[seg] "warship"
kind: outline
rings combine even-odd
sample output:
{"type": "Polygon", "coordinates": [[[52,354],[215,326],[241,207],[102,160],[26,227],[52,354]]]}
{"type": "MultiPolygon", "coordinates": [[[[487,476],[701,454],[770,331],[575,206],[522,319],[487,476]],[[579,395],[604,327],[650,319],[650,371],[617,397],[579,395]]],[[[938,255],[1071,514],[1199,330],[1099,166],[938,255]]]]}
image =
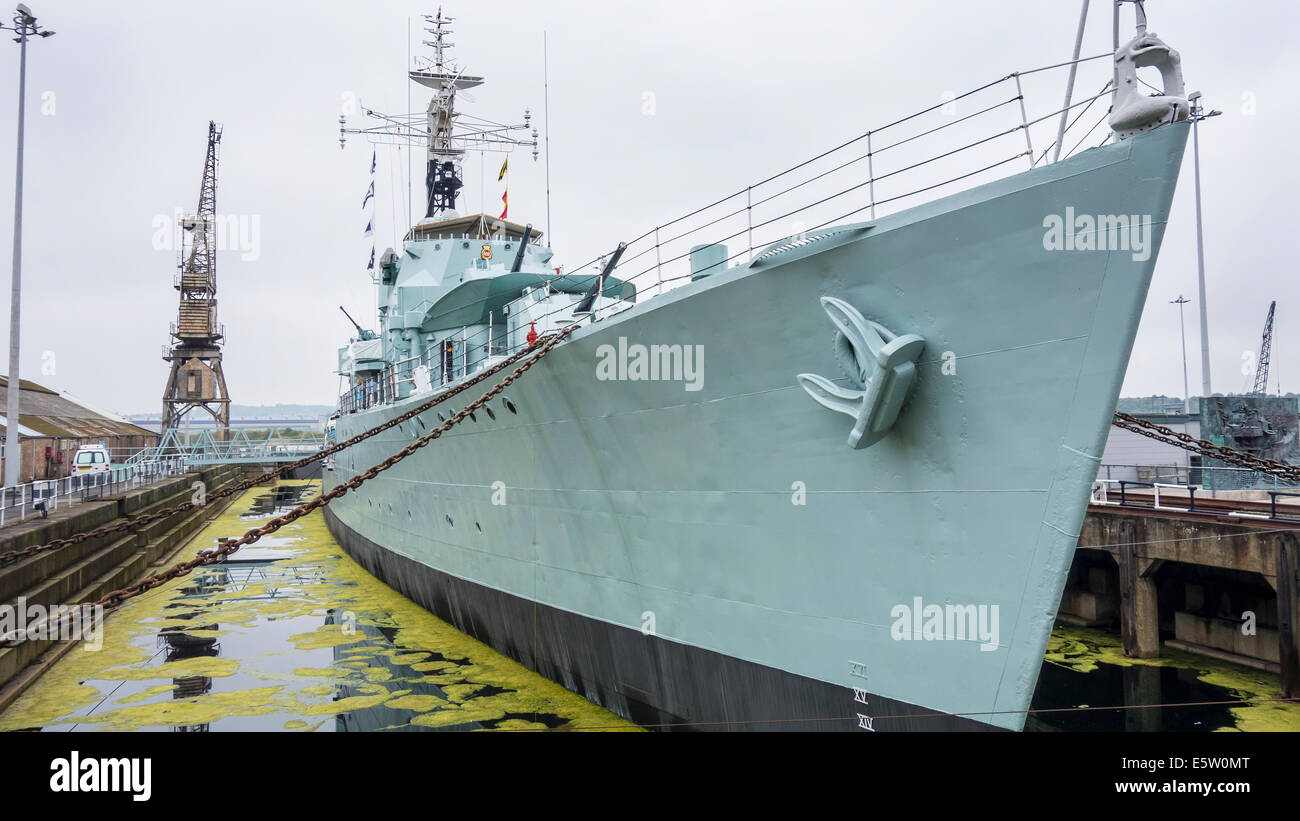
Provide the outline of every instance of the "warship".
{"type": "MultiPolygon", "coordinates": [[[[440,438],[339,499],[324,512],[336,541],[371,573],[457,628],[623,717],[664,730],[1023,730],[1165,229],[1194,107],[1187,102],[1178,54],[1147,29],[1140,3],[1136,36],[1101,55],[1048,66],[1059,71],[1105,65],[1106,88],[1030,120],[1020,71],[876,129],[621,244],[584,266],[561,267],[532,225],[457,209],[467,150],[537,146],[537,131],[466,126],[456,95],[483,82],[451,61],[443,12],[427,18],[433,53],[410,71],[410,80],[433,93],[423,117],[398,123],[397,134],[422,140],[426,158],[425,214],[376,268],[378,331],[362,330],[337,353],[343,390],[326,432],[339,441],[374,428],[576,323],[535,367],[440,438]],[[1103,130],[1063,153],[1064,138],[1091,108],[1103,130]],[[1037,124],[1057,132],[1052,161],[1030,141],[1037,124]],[[933,142],[988,122],[985,139],[933,142]],[[1157,69],[1164,88],[1143,89],[1139,68],[1157,69]]],[[[327,491],[390,456],[479,396],[475,389],[329,458],[322,476],[327,491]]]]}

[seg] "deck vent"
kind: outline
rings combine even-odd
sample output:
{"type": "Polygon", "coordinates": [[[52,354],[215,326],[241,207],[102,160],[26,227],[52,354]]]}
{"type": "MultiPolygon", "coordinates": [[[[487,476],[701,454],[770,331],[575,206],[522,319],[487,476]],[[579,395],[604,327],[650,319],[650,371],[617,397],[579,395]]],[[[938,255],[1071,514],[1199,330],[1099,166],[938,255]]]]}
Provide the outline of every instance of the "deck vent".
{"type": "Polygon", "coordinates": [[[725,271],[727,262],[727,246],[722,244],[694,245],[690,251],[690,266],[691,280],[693,281],[725,271]]]}

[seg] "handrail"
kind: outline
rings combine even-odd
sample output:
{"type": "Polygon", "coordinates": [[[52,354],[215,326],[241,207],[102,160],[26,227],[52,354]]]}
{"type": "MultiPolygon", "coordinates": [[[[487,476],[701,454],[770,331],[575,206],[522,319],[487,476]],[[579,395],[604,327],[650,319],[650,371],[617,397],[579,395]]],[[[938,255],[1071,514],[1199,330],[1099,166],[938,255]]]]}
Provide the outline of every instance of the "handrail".
{"type": "Polygon", "coordinates": [[[182,460],[173,458],[143,464],[125,465],[102,472],[73,474],[63,477],[36,480],[0,491],[0,527],[25,520],[28,516],[38,514],[45,518],[52,511],[57,510],[60,504],[68,505],[101,497],[105,494],[151,482],[183,473],[187,469],[182,460]],[[92,497],[91,492],[97,490],[99,495],[92,497]]]}
{"type": "MultiPolygon", "coordinates": [[[[1025,81],[1036,75],[1110,57],[1105,53],[1012,73],[842,141],[828,150],[642,232],[629,241],[615,280],[598,296],[619,300],[624,282],[637,287],[639,301],[650,300],[691,280],[690,249],[697,245],[735,244],[724,256],[723,265],[751,263],[761,250],[868,212],[873,220],[885,206],[900,207],[989,176],[1011,162],[1024,159],[1031,168],[1036,164],[1032,132],[1050,127],[1039,143],[1058,136],[1054,119],[1073,110],[1080,111],[1064,132],[1072,141],[1083,128],[1082,116],[1093,103],[1111,93],[1108,67],[1102,92],[1062,105],[1056,96],[1046,112],[1029,111],[1025,81]],[[892,137],[886,144],[875,139],[885,132],[892,137]],[[931,143],[942,136],[949,145],[931,143]]],[[[349,412],[402,399],[409,364],[417,360],[430,369],[434,386],[463,377],[481,350],[496,347],[496,330],[485,328],[458,339],[457,363],[445,374],[440,354],[428,351],[387,365],[376,378],[352,387],[340,397],[340,411],[349,412]]],[[[571,305],[563,303],[528,318],[540,327],[570,321],[571,305]]],[[[544,280],[542,286],[583,271],[600,261],[600,257],[544,280]]],[[[609,314],[598,311],[581,321],[600,322],[609,314]]],[[[502,350],[517,350],[521,343],[510,344],[509,329],[502,350]]],[[[1033,82],[1051,82],[1046,75],[1033,82]]]]}

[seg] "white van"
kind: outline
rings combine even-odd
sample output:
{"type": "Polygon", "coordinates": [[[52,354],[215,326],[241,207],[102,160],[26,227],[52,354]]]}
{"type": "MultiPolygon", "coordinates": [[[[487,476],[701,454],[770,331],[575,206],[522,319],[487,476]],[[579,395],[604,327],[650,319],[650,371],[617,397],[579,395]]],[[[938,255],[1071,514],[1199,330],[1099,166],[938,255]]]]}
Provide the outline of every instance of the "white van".
{"type": "Polygon", "coordinates": [[[102,444],[92,444],[79,447],[72,461],[71,468],[72,475],[76,475],[88,473],[107,473],[110,469],[110,456],[106,446],[102,444]]]}

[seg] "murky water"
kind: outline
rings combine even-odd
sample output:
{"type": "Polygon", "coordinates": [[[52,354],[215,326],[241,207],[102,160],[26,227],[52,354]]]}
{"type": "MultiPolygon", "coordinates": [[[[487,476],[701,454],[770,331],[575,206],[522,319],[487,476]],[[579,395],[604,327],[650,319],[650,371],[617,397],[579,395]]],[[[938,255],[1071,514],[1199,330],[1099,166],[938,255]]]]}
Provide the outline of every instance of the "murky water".
{"type": "MultiPolygon", "coordinates": [[[[0,716],[0,729],[205,731],[212,730],[307,731],[532,729],[543,730],[638,729],[460,633],[369,576],[336,546],[318,511],[241,550],[223,564],[205,568],[133,600],[107,619],[102,650],[73,649],[0,716]]],[[[274,488],[253,489],[198,535],[192,549],[214,545],[219,537],[238,535],[318,493],[317,482],[283,482],[274,488]]]]}
{"type": "Polygon", "coordinates": [[[1159,658],[1142,660],[1125,658],[1118,634],[1057,625],[1050,642],[1026,726],[1029,731],[1194,732],[1223,731],[1300,731],[1300,705],[1282,702],[1278,675],[1163,646],[1159,658]]]}
{"type": "MultiPolygon", "coordinates": [[[[290,731],[569,730],[637,728],[456,631],[370,576],[336,546],[318,511],[241,550],[223,564],[205,568],[133,600],[107,619],[102,650],[73,649],[0,716],[0,730],[290,731]]],[[[1281,703],[1278,676],[1164,647],[1158,660],[1125,659],[1117,634],[1060,626],[1053,632],[1026,729],[1045,731],[1149,731],[1300,730],[1300,705],[1281,703]]],[[[319,482],[282,482],[274,487],[252,489],[200,533],[187,552],[214,545],[220,537],[236,536],[318,493],[319,482]]]]}

